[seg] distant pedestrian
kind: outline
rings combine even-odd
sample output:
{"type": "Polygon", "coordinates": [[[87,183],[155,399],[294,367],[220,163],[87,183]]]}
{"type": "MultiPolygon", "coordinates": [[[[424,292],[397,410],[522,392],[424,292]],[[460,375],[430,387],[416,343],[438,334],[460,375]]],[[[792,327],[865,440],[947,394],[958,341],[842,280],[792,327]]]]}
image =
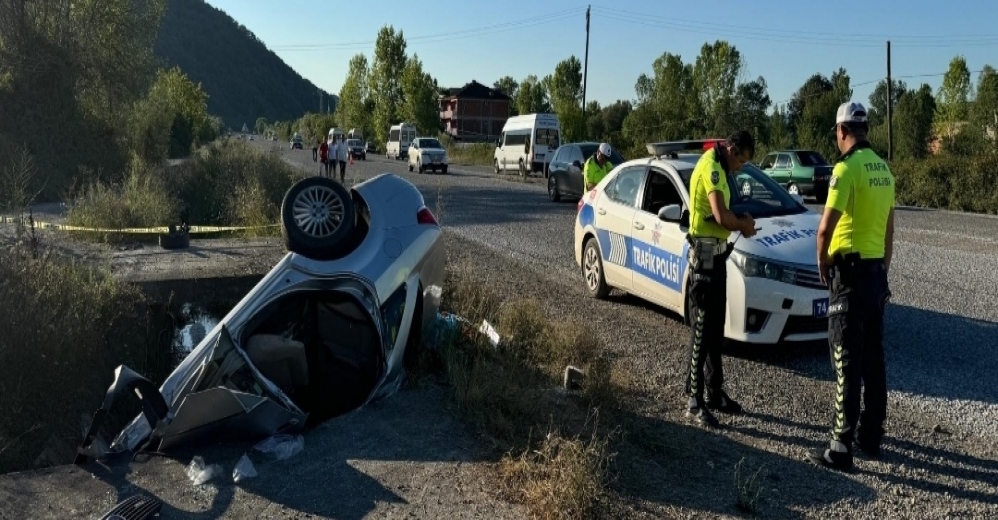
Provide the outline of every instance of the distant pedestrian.
{"type": "Polygon", "coordinates": [[[866,109],[861,103],[847,102],[838,107],[834,129],[841,157],[834,167],[829,184],[829,193],[817,237],[817,261],[821,280],[829,287],[828,334],[831,361],[836,375],[836,390],[830,444],[808,455],[815,464],[846,471],[852,467],[854,446],[872,458],[879,456],[887,410],[886,375],[883,342],[883,322],[885,307],[890,296],[888,273],[893,254],[895,181],[888,165],[872,148],[867,137],[868,126],[866,109]],[[861,413],[861,397],[865,406],[861,413]]]}
{"type": "Polygon", "coordinates": [[[347,158],[348,160],[349,148],[345,141],[345,137],[341,137],[337,143],[336,154],[336,158],[339,164],[339,172],[341,184],[345,184],[345,173],[347,158]]]}
{"type": "Polygon", "coordinates": [[[329,176],[329,145],[323,140],[319,146],[320,159],[322,163],[321,170],[323,176],[329,176]]]}

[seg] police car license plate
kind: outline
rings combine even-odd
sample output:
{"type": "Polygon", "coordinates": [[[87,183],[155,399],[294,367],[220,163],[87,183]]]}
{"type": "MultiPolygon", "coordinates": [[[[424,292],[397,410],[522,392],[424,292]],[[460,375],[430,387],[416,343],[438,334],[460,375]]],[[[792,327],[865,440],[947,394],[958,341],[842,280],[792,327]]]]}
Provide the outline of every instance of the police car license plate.
{"type": "Polygon", "coordinates": [[[823,298],[821,299],[817,299],[813,301],[813,314],[815,318],[822,318],[826,316],[828,311],[829,303],[829,298],[823,298]]]}

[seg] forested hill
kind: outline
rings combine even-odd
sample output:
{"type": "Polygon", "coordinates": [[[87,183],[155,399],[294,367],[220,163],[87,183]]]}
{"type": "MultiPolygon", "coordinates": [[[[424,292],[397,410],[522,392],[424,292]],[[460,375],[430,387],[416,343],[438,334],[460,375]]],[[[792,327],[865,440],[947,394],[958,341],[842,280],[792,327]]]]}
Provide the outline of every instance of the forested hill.
{"type": "MultiPolygon", "coordinates": [[[[209,5],[202,0],[167,0],[165,13],[154,48],[156,54],[169,68],[177,64],[194,82],[201,82],[203,88],[209,96],[208,105],[209,112],[222,118],[231,129],[238,131],[245,124],[252,129],[258,117],[265,117],[268,121],[297,119],[309,111],[318,112],[320,99],[318,87],[301,76],[271,51],[247,29],[224,12],[209,5]]],[[[324,106],[331,97],[324,91],[322,95],[324,106]]]]}

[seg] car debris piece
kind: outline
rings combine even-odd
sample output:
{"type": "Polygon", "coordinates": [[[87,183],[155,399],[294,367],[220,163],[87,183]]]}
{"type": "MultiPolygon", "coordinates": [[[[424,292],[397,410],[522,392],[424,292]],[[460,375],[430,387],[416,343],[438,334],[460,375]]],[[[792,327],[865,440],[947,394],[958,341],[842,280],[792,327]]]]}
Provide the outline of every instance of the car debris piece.
{"type": "Polygon", "coordinates": [[[195,486],[199,486],[209,481],[216,476],[221,473],[222,469],[219,464],[206,465],[201,456],[194,456],[187,469],[187,474],[195,486]]]}
{"type": "Polygon", "coordinates": [[[566,390],[578,390],[582,388],[586,374],[580,369],[569,364],[565,369],[563,377],[563,385],[566,390]]]}
{"type": "Polygon", "coordinates": [[[279,434],[268,438],[255,445],[254,449],[263,453],[271,455],[276,460],[284,460],[292,457],[302,451],[304,447],[304,438],[300,435],[291,435],[279,434]]]}
{"type": "Polygon", "coordinates": [[[286,194],[282,206],[282,229],[289,253],[195,345],[159,388],[122,364],[78,451],[77,464],[105,455],[99,429],[119,393],[137,393],[144,411],[121,430],[109,445],[107,457],[142,451],[168,453],[181,446],[188,448],[202,443],[260,441],[279,434],[294,436],[312,426],[395,393],[404,375],[405,360],[419,351],[421,332],[431,325],[438,311],[444,283],[446,254],[441,228],[416,186],[396,174],[383,174],[348,188],[329,178],[309,177],[296,182],[286,194]]]}
{"type": "Polygon", "coordinates": [[[256,477],[258,474],[252,462],[247,455],[244,453],[235,466],[232,475],[233,481],[237,483],[247,479],[256,477]]]}
{"type": "Polygon", "coordinates": [[[152,517],[158,514],[163,506],[163,502],[157,498],[140,495],[135,495],[126,499],[119,503],[101,517],[101,520],[144,520],[152,517]]]}

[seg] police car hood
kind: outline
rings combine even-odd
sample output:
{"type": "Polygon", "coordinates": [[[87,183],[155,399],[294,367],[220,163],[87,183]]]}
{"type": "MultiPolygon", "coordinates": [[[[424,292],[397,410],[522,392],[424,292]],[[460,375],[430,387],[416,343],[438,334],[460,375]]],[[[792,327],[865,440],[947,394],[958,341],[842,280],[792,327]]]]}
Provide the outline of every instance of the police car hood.
{"type": "Polygon", "coordinates": [[[817,230],[820,223],[820,215],[811,211],[807,213],[777,217],[756,219],[756,227],[761,229],[750,239],[738,236],[734,249],[740,252],[774,261],[795,264],[816,265],[816,242],[817,230]]]}

